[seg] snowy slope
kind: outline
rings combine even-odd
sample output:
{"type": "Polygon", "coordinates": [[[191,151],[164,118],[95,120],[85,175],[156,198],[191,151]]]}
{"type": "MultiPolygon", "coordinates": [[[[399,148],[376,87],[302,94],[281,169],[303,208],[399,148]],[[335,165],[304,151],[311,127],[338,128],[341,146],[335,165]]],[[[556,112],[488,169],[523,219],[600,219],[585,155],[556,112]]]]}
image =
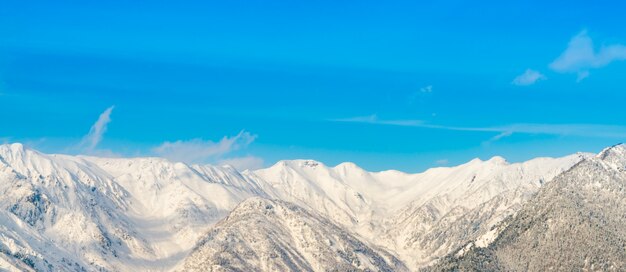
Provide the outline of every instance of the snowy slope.
{"type": "MultiPolygon", "coordinates": [[[[111,175],[112,179],[127,190],[133,205],[128,213],[137,229],[141,233],[147,234],[147,239],[156,249],[158,258],[163,259],[173,256],[183,256],[197,242],[197,238],[205,232],[208,227],[227,215],[236,205],[248,197],[265,194],[259,190],[257,185],[253,184],[233,168],[227,167],[203,166],[191,166],[181,163],[174,163],[158,158],[114,159],[103,159],[84,156],[83,160],[93,163],[111,175]]],[[[173,259],[169,265],[175,264],[177,260],[173,259]]]]}
{"type": "Polygon", "coordinates": [[[209,226],[225,216],[239,203],[250,196],[263,194],[247,183],[244,177],[231,168],[204,166],[193,167],[156,158],[124,159],[106,159],[43,154],[17,144],[0,146],[0,218],[3,222],[0,234],[0,248],[5,255],[41,270],[129,270],[135,269],[166,270],[181,261],[209,226]]]}
{"type": "Polygon", "coordinates": [[[292,202],[316,211],[380,245],[394,251],[408,264],[415,266],[423,266],[447,254],[460,245],[489,231],[492,226],[514,212],[546,182],[591,154],[577,154],[560,158],[540,158],[521,163],[510,164],[499,156],[486,161],[476,159],[458,167],[436,168],[417,174],[408,174],[396,171],[368,172],[351,163],[345,163],[332,167],[310,160],[282,161],[269,168],[258,170],[251,174],[251,179],[263,180],[272,187],[264,189],[272,197],[292,202]]]}
{"type": "Polygon", "coordinates": [[[254,196],[290,202],[324,218],[365,244],[386,249],[415,269],[449,253],[459,245],[488,233],[491,227],[519,209],[541,186],[588,155],[578,154],[556,159],[542,158],[511,165],[498,156],[488,161],[474,160],[458,167],[436,168],[417,174],[409,174],[396,171],[368,172],[349,162],[332,167],[310,160],[282,161],[267,169],[239,172],[233,168],[204,165],[189,165],[158,158],[106,158],[43,154],[16,144],[0,146],[0,223],[0,267],[34,267],[38,270],[146,270],[157,271],[170,270],[183,261],[201,238],[219,221],[226,217],[242,201],[254,196]]]}
{"type": "Polygon", "coordinates": [[[591,155],[588,154],[577,154],[557,159],[539,158],[522,163],[509,164],[498,156],[487,161],[474,160],[466,164],[450,169],[431,169],[419,177],[411,188],[407,188],[404,195],[414,194],[413,201],[406,205],[402,205],[402,210],[384,221],[387,228],[384,236],[392,241],[391,245],[410,265],[421,266],[426,265],[450,252],[466,241],[475,239],[486,233],[496,224],[519,209],[521,205],[533,196],[542,185],[581,160],[591,155]]]}
{"type": "Polygon", "coordinates": [[[287,202],[257,198],[250,198],[239,205],[227,218],[216,225],[198,245],[182,266],[180,271],[332,271],[404,271],[407,269],[395,257],[381,250],[371,247],[337,225],[317,214],[287,202]]]}
{"type": "MultiPolygon", "coordinates": [[[[123,238],[133,234],[129,226],[128,219],[122,211],[128,208],[125,190],[96,171],[83,167],[70,161],[62,160],[27,149],[18,144],[0,146],[0,172],[1,177],[0,188],[3,225],[7,230],[2,233],[4,251],[20,257],[23,262],[40,270],[54,270],[64,267],[68,270],[88,266],[96,268],[115,269],[119,263],[119,254],[127,248],[123,238]]],[[[134,241],[137,248],[148,247],[141,240],[134,241]]]]}
{"type": "Polygon", "coordinates": [[[626,146],[618,145],[604,150],[596,157],[587,158],[560,175],[540,190],[532,200],[527,202],[518,213],[495,228],[490,243],[470,242],[457,252],[448,256],[430,269],[435,271],[466,270],[495,271],[624,271],[626,265],[626,194],[626,146]]]}

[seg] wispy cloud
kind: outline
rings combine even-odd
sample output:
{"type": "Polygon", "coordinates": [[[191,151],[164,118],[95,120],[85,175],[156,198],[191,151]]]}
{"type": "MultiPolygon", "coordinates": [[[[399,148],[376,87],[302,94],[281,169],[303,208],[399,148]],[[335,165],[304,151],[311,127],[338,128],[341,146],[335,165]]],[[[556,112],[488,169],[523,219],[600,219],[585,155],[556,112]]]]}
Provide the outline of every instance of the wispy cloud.
{"type": "Polygon", "coordinates": [[[552,70],[561,73],[576,73],[578,82],[589,76],[589,70],[603,67],[615,61],[626,60],[626,46],[621,44],[617,44],[602,46],[596,51],[592,40],[588,35],[585,29],[571,39],[565,51],[555,60],[549,65],[552,70]]]}
{"type": "Polygon", "coordinates": [[[420,92],[425,93],[431,93],[433,90],[433,86],[431,85],[430,85],[420,88],[420,92]]]}
{"type": "MultiPolygon", "coordinates": [[[[175,161],[190,163],[205,163],[228,164],[238,169],[256,169],[262,167],[263,163],[263,159],[252,156],[225,158],[225,156],[235,151],[245,148],[255,140],[257,136],[245,131],[240,131],[237,135],[229,137],[225,136],[216,142],[199,138],[187,140],[180,140],[172,142],[166,141],[150,150],[153,155],[157,155],[175,161]]],[[[102,141],[103,137],[111,120],[110,116],[115,106],[111,106],[101,113],[98,119],[91,127],[88,134],[82,138],[81,142],[76,146],[66,149],[70,152],[76,152],[82,154],[109,157],[120,157],[121,155],[109,150],[98,148],[98,144],[102,141]]]]}
{"type": "Polygon", "coordinates": [[[84,153],[93,153],[98,145],[102,140],[103,136],[107,129],[107,125],[111,122],[110,116],[115,106],[111,106],[101,113],[97,121],[91,127],[88,134],[84,136],[79,145],[79,149],[84,153]]]}
{"type": "Polygon", "coordinates": [[[503,131],[493,137],[482,143],[483,146],[488,146],[495,142],[499,141],[501,139],[512,135],[514,133],[511,131],[503,131]]]}
{"type": "Polygon", "coordinates": [[[429,126],[420,120],[383,120],[378,118],[376,114],[366,116],[361,116],[348,118],[332,119],[329,121],[339,122],[360,123],[364,123],[384,125],[408,126],[429,126]]]}
{"type": "Polygon", "coordinates": [[[537,134],[559,135],[566,136],[580,136],[587,137],[610,138],[622,138],[626,137],[626,126],[589,124],[515,124],[511,125],[494,128],[501,132],[510,132],[509,136],[514,133],[537,134]]]}
{"type": "Polygon", "coordinates": [[[219,161],[219,165],[229,165],[239,170],[254,170],[262,168],[264,166],[264,162],[261,158],[253,156],[246,156],[242,157],[229,158],[219,161]]]}
{"type": "Polygon", "coordinates": [[[404,126],[434,129],[460,131],[488,132],[499,133],[490,140],[492,142],[517,133],[524,134],[541,134],[548,135],[571,136],[593,137],[600,138],[626,138],[626,126],[587,124],[514,124],[501,126],[485,127],[473,127],[455,126],[428,124],[421,120],[384,120],[380,119],[375,115],[370,116],[338,119],[332,119],[328,121],[339,122],[364,123],[378,125],[385,125],[404,126]]]}
{"type": "Polygon", "coordinates": [[[524,73],[516,77],[512,82],[512,84],[519,86],[526,86],[534,84],[538,81],[547,79],[547,77],[539,72],[535,70],[529,69],[527,69],[524,73]]]}
{"type": "Polygon", "coordinates": [[[153,148],[152,151],[159,156],[164,157],[173,161],[177,161],[189,163],[204,163],[216,161],[225,155],[232,152],[246,147],[255,140],[257,136],[245,131],[242,131],[234,136],[229,137],[225,136],[220,141],[216,142],[199,138],[184,141],[180,140],[173,142],[166,141],[157,147],[153,148]]]}

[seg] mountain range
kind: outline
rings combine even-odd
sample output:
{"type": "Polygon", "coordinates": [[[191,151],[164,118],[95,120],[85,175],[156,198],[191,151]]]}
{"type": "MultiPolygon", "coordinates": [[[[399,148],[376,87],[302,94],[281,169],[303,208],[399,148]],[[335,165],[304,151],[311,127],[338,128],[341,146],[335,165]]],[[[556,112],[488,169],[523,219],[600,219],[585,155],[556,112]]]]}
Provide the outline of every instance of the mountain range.
{"type": "Polygon", "coordinates": [[[618,145],[605,149],[599,154],[579,153],[559,158],[538,158],[520,163],[510,163],[498,156],[485,161],[476,159],[455,167],[440,167],[414,174],[395,171],[367,172],[351,162],[331,167],[312,160],[281,161],[266,169],[239,171],[230,166],[190,165],[159,158],[107,158],[45,154],[18,144],[0,144],[0,269],[11,271],[402,271],[468,271],[624,270],[626,266],[626,201],[626,146],[618,145]]]}

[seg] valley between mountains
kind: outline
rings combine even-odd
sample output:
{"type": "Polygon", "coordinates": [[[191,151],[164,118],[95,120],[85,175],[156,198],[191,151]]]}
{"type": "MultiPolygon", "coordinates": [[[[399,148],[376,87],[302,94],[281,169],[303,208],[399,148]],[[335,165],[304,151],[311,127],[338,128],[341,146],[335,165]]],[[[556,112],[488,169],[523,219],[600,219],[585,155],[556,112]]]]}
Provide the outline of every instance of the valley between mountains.
{"type": "Polygon", "coordinates": [[[0,145],[0,270],[17,271],[486,271],[625,271],[626,264],[626,145],[615,145],[597,154],[579,153],[559,158],[538,158],[520,163],[510,163],[498,156],[485,161],[476,159],[455,167],[441,167],[414,174],[396,171],[368,172],[351,163],[328,166],[313,160],[281,161],[266,169],[240,172],[230,166],[190,165],[159,158],[107,158],[46,154],[15,144],[0,145]]]}

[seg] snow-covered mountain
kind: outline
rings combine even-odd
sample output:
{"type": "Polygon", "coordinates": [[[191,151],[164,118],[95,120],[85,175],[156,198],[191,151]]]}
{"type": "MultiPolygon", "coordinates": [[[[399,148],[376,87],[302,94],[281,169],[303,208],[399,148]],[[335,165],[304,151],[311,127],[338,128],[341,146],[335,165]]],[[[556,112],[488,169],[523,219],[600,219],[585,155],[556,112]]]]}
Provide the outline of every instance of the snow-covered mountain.
{"type": "Polygon", "coordinates": [[[240,202],[252,196],[264,195],[255,185],[235,170],[229,167],[191,166],[155,158],[123,159],[106,159],[44,154],[25,148],[20,144],[0,145],[0,214],[3,223],[0,235],[0,255],[10,262],[20,261],[37,270],[46,271],[69,270],[165,270],[175,265],[184,257],[211,225],[224,217],[240,202]]]}
{"type": "Polygon", "coordinates": [[[433,267],[434,271],[562,271],[625,271],[626,262],[626,146],[618,145],[604,150],[596,157],[587,158],[560,175],[548,184],[514,216],[494,227],[490,236],[468,243],[433,267]],[[492,241],[488,243],[482,242],[485,238],[492,241]]]}
{"type": "Polygon", "coordinates": [[[242,203],[225,219],[212,228],[184,262],[181,271],[205,271],[209,270],[226,271],[349,271],[407,271],[406,267],[391,254],[370,246],[345,230],[320,215],[284,201],[250,198],[242,203]]]}
{"type": "Polygon", "coordinates": [[[496,224],[519,209],[521,205],[533,196],[542,185],[589,155],[585,154],[576,154],[558,159],[538,158],[523,163],[509,164],[500,157],[496,157],[484,162],[475,160],[452,169],[433,169],[426,172],[414,190],[421,190],[409,204],[402,206],[401,210],[384,221],[387,228],[384,236],[391,240],[395,249],[410,265],[418,267],[428,264],[451,251],[466,241],[474,239],[486,233],[496,224]]]}
{"type": "MultiPolygon", "coordinates": [[[[224,256],[236,257],[236,252],[251,252],[257,256],[274,256],[262,248],[287,252],[275,259],[256,262],[264,267],[287,265],[284,256],[299,263],[294,268],[324,270],[334,264],[377,270],[385,268],[398,269],[404,264],[412,271],[428,265],[471,241],[491,242],[486,239],[505,218],[516,213],[550,180],[591,155],[582,153],[560,158],[540,158],[521,163],[509,163],[498,156],[484,162],[476,159],[460,166],[433,168],[417,175],[396,171],[368,172],[349,162],[332,167],[310,160],[282,161],[266,169],[240,172],[229,166],[189,165],[158,158],[105,158],[44,154],[18,144],[0,145],[0,268],[11,267],[18,270],[33,269],[38,271],[81,270],[125,271],[129,270],[166,271],[202,263],[213,263],[224,256]],[[319,261],[338,249],[299,233],[307,226],[314,237],[327,237],[347,255],[326,264],[319,261]],[[275,207],[270,214],[259,202],[275,207]],[[225,252],[211,252],[218,245],[225,252]],[[258,233],[253,237],[235,237],[258,233]],[[252,246],[252,251],[240,250],[252,246]],[[311,253],[314,248],[321,256],[311,253]]],[[[619,168],[626,155],[617,154],[607,159],[619,168]]]]}
{"type": "Polygon", "coordinates": [[[318,162],[305,160],[280,162],[270,168],[256,171],[250,176],[254,179],[267,181],[272,187],[266,190],[272,197],[292,202],[317,211],[368,239],[395,252],[408,264],[415,267],[426,265],[437,258],[443,256],[463,243],[485,233],[495,224],[518,209],[522,203],[531,197],[543,184],[589,155],[581,153],[556,159],[550,158],[540,158],[521,163],[510,164],[500,157],[495,157],[487,161],[476,159],[458,167],[436,168],[417,174],[409,174],[393,171],[370,173],[351,163],[343,163],[335,167],[328,167],[318,162]]]}

